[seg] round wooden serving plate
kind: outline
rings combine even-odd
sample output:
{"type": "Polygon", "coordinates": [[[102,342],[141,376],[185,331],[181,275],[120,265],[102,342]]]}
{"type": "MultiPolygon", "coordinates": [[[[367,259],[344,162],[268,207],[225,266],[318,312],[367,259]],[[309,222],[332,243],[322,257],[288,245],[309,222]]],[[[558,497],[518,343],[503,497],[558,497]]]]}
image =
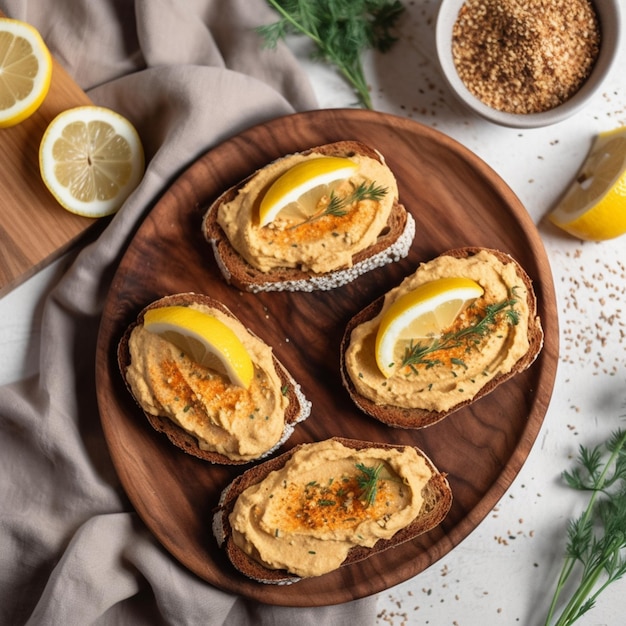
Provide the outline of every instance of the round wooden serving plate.
{"type": "Polygon", "coordinates": [[[516,196],[486,164],[450,137],[406,119],[368,111],[335,109],[295,114],[250,129],[201,156],[165,193],[140,226],[117,269],[104,309],[97,349],[98,400],[105,436],[121,482],[138,513],[165,548],[184,565],[214,586],[267,603],[302,606],[337,604],[379,592],[418,574],[461,542],[492,509],[519,471],[534,442],[549,403],[557,365],[558,337],[556,306],[550,267],[537,230],[516,196]],[[340,436],[383,442],[419,445],[449,477],[454,499],[450,513],[440,527],[408,543],[329,574],[287,586],[261,585],[234,571],[211,534],[212,511],[223,488],[244,468],[215,466],[188,456],[151,428],[125,388],[116,360],[117,342],[143,306],[164,295],[184,291],[202,292],[222,301],[254,332],[267,342],[299,382],[313,405],[311,417],[298,427],[286,446],[340,436]],[[449,249],[468,245],[499,248],[515,257],[534,280],[546,345],[533,366],[479,401],[424,431],[388,428],[355,409],[340,381],[338,349],[345,325],[353,315],[426,261],[449,249]],[[329,292],[247,294],[225,284],[199,226],[205,209],[221,192],[277,157],[324,143],[356,138],[380,150],[398,179],[400,199],[416,218],[417,234],[408,258],[371,272],[348,285],[329,292]]]}

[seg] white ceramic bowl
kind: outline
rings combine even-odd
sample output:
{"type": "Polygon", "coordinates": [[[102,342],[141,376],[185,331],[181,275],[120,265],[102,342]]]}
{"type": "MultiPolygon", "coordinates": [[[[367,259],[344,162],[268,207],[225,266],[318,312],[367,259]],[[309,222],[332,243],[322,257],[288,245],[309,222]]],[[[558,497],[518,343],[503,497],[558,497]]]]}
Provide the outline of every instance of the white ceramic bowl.
{"type": "Polygon", "coordinates": [[[442,0],[438,14],[436,26],[436,44],[439,60],[445,79],[456,96],[470,109],[487,120],[505,126],[517,128],[535,128],[557,123],[571,116],[583,108],[598,90],[611,68],[619,50],[620,26],[621,19],[619,3],[624,0],[593,0],[600,21],[601,37],[599,56],[589,77],[583,85],[572,97],[562,104],[545,112],[526,114],[507,113],[488,106],[471,93],[457,74],[452,55],[452,31],[459,11],[465,0],[442,0]]]}

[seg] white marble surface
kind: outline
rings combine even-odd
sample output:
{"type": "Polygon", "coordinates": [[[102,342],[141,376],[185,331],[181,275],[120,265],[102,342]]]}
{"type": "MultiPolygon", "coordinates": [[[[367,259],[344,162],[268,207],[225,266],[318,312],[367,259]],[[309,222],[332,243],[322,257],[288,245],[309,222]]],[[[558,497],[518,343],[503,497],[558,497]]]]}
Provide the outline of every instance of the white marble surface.
{"type": "MultiPolygon", "coordinates": [[[[542,624],[560,566],[568,519],[583,510],[585,497],[562,486],[559,473],[570,466],[579,444],[592,445],[601,441],[626,420],[626,237],[603,243],[582,242],[559,232],[542,219],[576,173],[596,133],[626,124],[626,36],[622,41],[620,59],[604,87],[587,109],[557,126],[523,131],[498,127],[468,114],[448,91],[439,72],[434,51],[434,24],[438,1],[416,0],[409,2],[401,28],[401,41],[386,55],[367,55],[366,71],[376,110],[407,117],[442,131],[467,146],[494,168],[520,198],[540,230],[551,263],[557,292],[561,349],[553,398],[540,433],[524,467],[497,506],[464,542],[425,572],[378,595],[378,622],[380,626],[422,624],[458,626],[542,624]]],[[[10,382],[37,373],[39,328],[46,295],[62,274],[73,255],[67,255],[0,300],[0,383],[10,382]]],[[[289,42],[307,68],[322,108],[351,107],[356,98],[332,69],[307,61],[309,45],[300,39],[289,42]]],[[[600,598],[596,608],[579,623],[584,626],[616,625],[622,622],[625,580],[611,586],[600,598]]]]}

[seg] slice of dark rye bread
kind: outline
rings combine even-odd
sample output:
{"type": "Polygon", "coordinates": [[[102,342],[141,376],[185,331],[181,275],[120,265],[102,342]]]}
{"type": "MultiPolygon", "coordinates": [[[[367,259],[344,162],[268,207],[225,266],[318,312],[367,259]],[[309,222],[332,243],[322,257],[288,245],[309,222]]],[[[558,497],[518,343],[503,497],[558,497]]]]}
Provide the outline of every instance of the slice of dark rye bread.
{"type": "MultiPolygon", "coordinates": [[[[224,304],[206,295],[188,292],[166,296],[146,306],[139,314],[136,321],[127,328],[118,345],[118,365],[127,388],[135,400],[132,390],[126,378],[126,371],[131,361],[129,346],[130,334],[135,327],[143,323],[144,314],[149,309],[168,306],[185,306],[196,303],[219,310],[235,319],[238,319],[224,304]]],[[[234,460],[220,453],[201,449],[198,444],[197,439],[166,417],[149,413],[137,402],[151,425],[155,430],[166,435],[170,442],[188,454],[215,464],[238,465],[249,463],[252,460],[234,460]]],[[[278,442],[258,458],[264,458],[277,450],[292,434],[296,425],[309,417],[312,404],[307,400],[298,384],[274,354],[273,359],[276,370],[289,401],[285,419],[285,425],[282,436],[278,442]]],[[[249,334],[255,335],[248,329],[249,334]]]]}
{"type": "MultiPolygon", "coordinates": [[[[236,545],[233,539],[229,518],[239,495],[247,488],[262,481],[270,472],[282,468],[295,452],[305,444],[301,444],[286,452],[247,470],[235,479],[223,490],[217,507],[214,512],[212,527],[213,533],[220,547],[224,548],[229,559],[236,569],[244,575],[261,583],[283,585],[298,582],[301,578],[285,570],[269,569],[253,559],[236,545]]],[[[411,540],[431,530],[441,523],[450,509],[452,502],[452,493],[445,473],[440,472],[423,451],[412,445],[432,471],[432,476],[422,490],[424,501],[417,517],[409,525],[395,533],[391,539],[379,539],[372,548],[356,546],[351,549],[341,567],[352,564],[411,540]]],[[[394,448],[403,449],[408,446],[381,443],[337,437],[331,438],[347,447],[355,449],[375,448],[386,449],[394,448]]]]}
{"type": "Polygon", "coordinates": [[[379,405],[358,393],[346,369],[344,355],[349,344],[352,331],[356,326],[376,316],[383,306],[384,295],[377,299],[354,316],[346,326],[340,348],[340,366],[343,385],[348,391],[354,403],[363,411],[372,417],[392,427],[405,428],[421,428],[433,425],[459,409],[476,401],[491,392],[498,386],[529,367],[534,362],[542,348],[544,335],[540,320],[537,314],[537,302],[531,279],[517,261],[508,254],[498,250],[479,247],[463,247],[444,252],[441,256],[450,256],[458,258],[468,258],[484,250],[490,252],[504,264],[514,263],[517,275],[527,289],[527,303],[529,312],[528,327],[529,348],[525,354],[517,361],[512,370],[492,379],[472,398],[460,402],[446,411],[435,411],[416,408],[412,409],[388,405],[379,405]]]}
{"type": "MultiPolygon", "coordinates": [[[[316,273],[294,268],[280,268],[267,273],[254,268],[235,250],[217,221],[218,206],[234,199],[238,192],[257,172],[225,192],[210,205],[204,216],[202,227],[205,238],[211,244],[218,267],[227,282],[240,289],[252,292],[277,291],[301,291],[330,290],[348,283],[365,273],[376,268],[399,260],[407,255],[415,235],[415,222],[411,214],[395,199],[386,227],[382,230],[374,244],[353,256],[351,267],[343,267],[327,273],[316,273]]],[[[378,151],[358,141],[341,141],[312,148],[300,153],[306,155],[314,153],[330,156],[350,156],[357,153],[384,163],[384,158],[378,151]]]]}

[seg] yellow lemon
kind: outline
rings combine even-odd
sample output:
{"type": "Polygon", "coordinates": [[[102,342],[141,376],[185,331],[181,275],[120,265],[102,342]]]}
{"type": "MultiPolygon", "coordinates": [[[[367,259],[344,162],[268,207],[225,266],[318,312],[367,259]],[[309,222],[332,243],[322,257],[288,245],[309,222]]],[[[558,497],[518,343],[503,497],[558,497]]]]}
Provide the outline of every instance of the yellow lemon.
{"type": "Polygon", "coordinates": [[[574,182],[548,217],[554,224],[578,238],[599,241],[615,238],[626,233],[626,126],[615,130],[599,134],[594,143],[574,182]]]}
{"type": "Polygon", "coordinates": [[[112,110],[97,106],[81,106],[64,111],[55,118],[47,128],[41,141],[39,154],[40,172],[44,183],[62,206],[70,212],[89,217],[101,217],[116,212],[141,180],[144,170],[144,155],[141,141],[133,125],[125,118],[112,110]]]}
{"type": "Polygon", "coordinates": [[[332,183],[339,182],[352,176],[358,167],[357,163],[348,158],[320,156],[302,161],[290,168],[273,182],[261,200],[259,208],[259,220],[260,226],[264,226],[274,221],[280,212],[289,212],[307,217],[308,212],[314,208],[322,194],[329,194],[332,190],[332,183]]]}
{"type": "Polygon", "coordinates": [[[423,284],[411,291],[404,294],[392,303],[382,317],[376,336],[375,347],[375,356],[378,367],[385,377],[391,376],[395,369],[394,365],[402,356],[405,347],[411,340],[430,339],[440,336],[447,328],[451,327],[460,313],[484,292],[483,288],[471,279],[459,277],[437,279],[423,284]]]}
{"type": "Polygon", "coordinates": [[[35,28],[24,22],[7,18],[0,18],[0,128],[8,127],[18,124],[34,113],[43,102],[49,90],[52,72],[52,58],[42,38],[35,28]]]}
{"type": "Polygon", "coordinates": [[[234,331],[221,321],[207,313],[184,306],[171,306],[151,309],[144,314],[144,329],[159,335],[176,346],[194,361],[203,366],[217,371],[227,376],[234,385],[248,388],[253,378],[254,368],[250,355],[234,331]]]}

